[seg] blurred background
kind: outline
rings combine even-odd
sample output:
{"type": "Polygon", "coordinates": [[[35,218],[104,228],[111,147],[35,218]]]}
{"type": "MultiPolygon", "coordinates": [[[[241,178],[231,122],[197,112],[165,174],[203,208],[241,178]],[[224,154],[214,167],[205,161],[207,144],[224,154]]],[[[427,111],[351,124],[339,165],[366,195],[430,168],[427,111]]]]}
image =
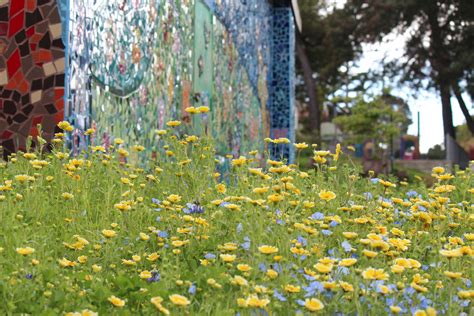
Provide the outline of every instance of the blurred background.
{"type": "MultiPolygon", "coordinates": [[[[472,102],[474,94],[473,72],[474,56],[474,0],[447,1],[411,0],[298,0],[302,26],[297,33],[297,140],[312,143],[319,143],[330,149],[340,142],[353,148],[355,157],[363,164],[366,171],[405,173],[429,172],[434,165],[453,163],[465,168],[474,157],[474,114],[472,102]]],[[[311,157],[299,156],[300,163],[310,165],[311,157]]]]}

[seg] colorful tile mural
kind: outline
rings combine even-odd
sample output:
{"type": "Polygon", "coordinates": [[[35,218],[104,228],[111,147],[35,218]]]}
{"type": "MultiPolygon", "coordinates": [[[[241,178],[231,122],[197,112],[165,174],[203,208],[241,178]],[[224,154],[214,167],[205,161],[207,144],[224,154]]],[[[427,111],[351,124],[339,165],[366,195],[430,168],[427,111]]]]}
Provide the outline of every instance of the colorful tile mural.
{"type": "MultiPolygon", "coordinates": [[[[284,75],[293,76],[292,71],[275,73],[272,59],[281,56],[274,51],[283,45],[274,42],[275,10],[267,1],[259,0],[234,1],[229,0],[66,0],[0,0],[0,47],[3,51],[0,68],[1,141],[7,153],[24,148],[28,134],[37,135],[36,124],[41,123],[47,139],[52,137],[56,122],[66,117],[76,128],[69,143],[76,154],[89,143],[108,144],[116,137],[123,138],[128,144],[143,144],[147,149],[146,154],[156,151],[158,143],[155,130],[163,128],[167,121],[177,119],[188,121],[193,125],[185,109],[192,105],[208,105],[212,110],[204,119],[205,128],[216,137],[218,155],[231,153],[236,156],[255,148],[255,144],[264,144],[263,139],[282,127],[277,122],[289,122],[292,112],[284,107],[291,107],[291,89],[280,89],[279,106],[271,106],[275,78],[281,80],[284,75]],[[85,136],[84,131],[93,126],[98,132],[91,138],[85,136]]],[[[291,49],[291,43],[286,43],[286,50],[291,49]]],[[[293,137],[290,132],[283,137],[293,137]]],[[[286,84],[292,83],[287,77],[286,84]]]]}
{"type": "Polygon", "coordinates": [[[37,124],[41,124],[43,137],[50,141],[54,133],[57,120],[63,118],[64,113],[65,57],[65,49],[62,38],[61,20],[56,1],[50,0],[1,0],[0,5],[0,137],[4,157],[17,150],[26,150],[28,135],[38,136],[37,124]]]}

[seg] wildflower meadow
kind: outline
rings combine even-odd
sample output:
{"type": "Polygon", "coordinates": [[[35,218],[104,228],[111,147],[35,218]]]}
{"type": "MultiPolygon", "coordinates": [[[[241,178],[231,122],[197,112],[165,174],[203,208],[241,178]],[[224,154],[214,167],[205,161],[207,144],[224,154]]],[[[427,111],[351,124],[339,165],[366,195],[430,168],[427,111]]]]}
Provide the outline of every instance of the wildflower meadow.
{"type": "MultiPolygon", "coordinates": [[[[72,127],[66,121],[58,124],[65,132],[56,135],[52,152],[43,150],[44,142],[40,139],[36,150],[16,154],[1,164],[0,209],[0,314],[65,315],[149,315],[159,313],[167,315],[350,315],[472,315],[474,291],[472,287],[474,246],[473,177],[471,170],[449,170],[441,166],[433,169],[433,186],[427,186],[420,178],[410,182],[379,176],[362,177],[360,169],[351,161],[351,148],[337,146],[335,152],[320,150],[315,145],[293,144],[298,152],[314,151],[314,165],[309,171],[271,159],[267,152],[251,152],[244,156],[231,158],[228,170],[224,170],[216,158],[212,138],[199,134],[186,135],[181,121],[168,122],[168,129],[156,131],[160,149],[146,161],[129,159],[135,153],[145,150],[142,146],[117,139],[108,148],[92,145],[79,156],[72,156],[63,143],[72,127]]],[[[287,139],[267,140],[277,145],[289,143],[287,139]]]]}

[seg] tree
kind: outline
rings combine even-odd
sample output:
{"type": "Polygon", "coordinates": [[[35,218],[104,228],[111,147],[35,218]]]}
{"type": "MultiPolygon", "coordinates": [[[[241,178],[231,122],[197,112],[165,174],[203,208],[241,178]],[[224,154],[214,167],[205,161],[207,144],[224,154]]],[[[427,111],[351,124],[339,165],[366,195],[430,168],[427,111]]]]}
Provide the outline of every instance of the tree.
{"type": "Polygon", "coordinates": [[[300,99],[308,101],[309,120],[307,125],[309,132],[315,134],[318,139],[321,120],[321,106],[334,86],[339,84],[340,80],[344,74],[340,71],[340,67],[349,61],[354,60],[361,52],[360,44],[355,42],[352,35],[356,28],[356,20],[349,10],[341,9],[329,10],[330,6],[325,0],[300,0],[299,4],[303,25],[303,31],[297,35],[296,47],[298,60],[297,71],[304,79],[304,89],[298,88],[297,92],[300,99]]]}
{"type": "Polygon", "coordinates": [[[346,9],[352,11],[353,15],[357,17],[358,27],[354,34],[358,40],[366,42],[377,42],[392,31],[396,31],[407,36],[405,51],[406,60],[400,61],[398,70],[402,70],[402,82],[407,82],[415,88],[436,88],[441,97],[444,133],[455,138],[456,134],[452,118],[451,97],[452,91],[457,97],[471,131],[474,131],[474,125],[461,95],[460,82],[472,76],[473,56],[472,46],[474,35],[474,2],[470,0],[408,0],[404,1],[392,0],[349,0],[346,5],[346,9]]]}
{"type": "Polygon", "coordinates": [[[375,152],[378,156],[382,156],[382,152],[380,144],[390,145],[392,137],[400,135],[400,131],[409,126],[409,119],[406,115],[403,108],[399,107],[395,108],[388,101],[392,100],[386,95],[381,95],[367,101],[361,96],[357,98],[355,104],[350,108],[351,114],[337,117],[332,121],[337,124],[346,135],[347,142],[352,143],[363,143],[369,140],[373,141],[375,152]]]}

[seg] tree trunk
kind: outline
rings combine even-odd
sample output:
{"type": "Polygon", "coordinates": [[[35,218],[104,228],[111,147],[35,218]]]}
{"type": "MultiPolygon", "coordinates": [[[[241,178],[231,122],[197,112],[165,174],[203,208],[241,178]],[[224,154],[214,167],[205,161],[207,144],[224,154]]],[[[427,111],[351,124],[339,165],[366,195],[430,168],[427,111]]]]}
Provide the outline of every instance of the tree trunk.
{"type": "Polygon", "coordinates": [[[462,97],[462,96],[458,83],[454,83],[453,85],[452,83],[452,87],[455,97],[456,95],[457,100],[466,120],[466,123],[472,135],[474,135],[474,121],[471,116],[467,107],[462,97]]]}
{"type": "Polygon", "coordinates": [[[448,84],[443,81],[440,85],[440,90],[442,106],[443,121],[444,133],[445,136],[448,135],[455,139],[456,139],[456,135],[455,130],[453,123],[453,117],[450,98],[451,96],[450,92],[450,88],[448,84]]]}
{"type": "Polygon", "coordinates": [[[316,83],[313,77],[313,73],[311,65],[307,55],[304,43],[299,34],[296,37],[296,47],[297,55],[303,71],[304,79],[309,99],[310,130],[316,132],[316,136],[318,139],[320,135],[321,117],[321,111],[319,102],[317,98],[316,89],[316,83]]]}

